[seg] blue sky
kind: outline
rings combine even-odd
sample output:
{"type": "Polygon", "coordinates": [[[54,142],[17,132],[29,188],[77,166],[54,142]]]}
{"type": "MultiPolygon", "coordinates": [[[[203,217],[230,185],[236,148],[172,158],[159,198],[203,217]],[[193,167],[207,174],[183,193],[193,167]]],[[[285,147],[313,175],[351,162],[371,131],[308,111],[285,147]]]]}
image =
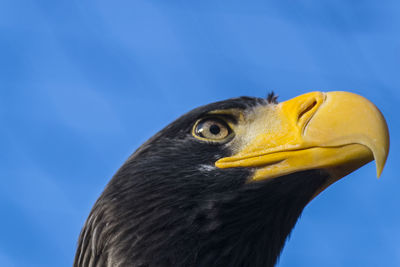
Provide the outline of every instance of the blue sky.
{"type": "Polygon", "coordinates": [[[296,1],[281,0],[265,1],[216,1],[86,0],[82,1],[2,0],[0,4],[0,171],[0,266],[71,266],[79,232],[94,202],[110,178],[127,157],[143,142],[175,118],[197,106],[222,99],[244,95],[263,97],[273,89],[283,101],[309,91],[345,90],[361,94],[374,102],[386,117],[391,135],[391,151],[381,179],[376,179],[374,164],[369,164],[327,189],[306,208],[282,254],[278,267],[299,266],[400,266],[400,181],[398,172],[400,156],[398,107],[400,100],[400,2],[393,0],[383,1],[314,1],[310,0],[296,1]]]}

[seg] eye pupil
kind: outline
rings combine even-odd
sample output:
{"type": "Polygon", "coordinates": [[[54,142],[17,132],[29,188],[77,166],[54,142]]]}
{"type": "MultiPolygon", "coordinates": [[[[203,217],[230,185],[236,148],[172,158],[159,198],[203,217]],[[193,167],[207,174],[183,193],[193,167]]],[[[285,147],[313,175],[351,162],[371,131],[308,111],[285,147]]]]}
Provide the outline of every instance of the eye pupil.
{"type": "Polygon", "coordinates": [[[212,125],[211,125],[209,130],[212,134],[216,135],[220,133],[221,130],[219,126],[215,124],[214,124],[212,125]]]}

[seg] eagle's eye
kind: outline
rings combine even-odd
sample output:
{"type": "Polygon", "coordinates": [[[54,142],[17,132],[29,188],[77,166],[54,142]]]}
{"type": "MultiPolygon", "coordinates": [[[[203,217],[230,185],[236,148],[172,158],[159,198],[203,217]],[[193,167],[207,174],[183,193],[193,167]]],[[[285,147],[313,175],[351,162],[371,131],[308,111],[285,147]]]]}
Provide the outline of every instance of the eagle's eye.
{"type": "Polygon", "coordinates": [[[224,141],[232,135],[232,131],[228,124],[223,120],[219,118],[210,117],[208,118],[200,119],[195,125],[193,131],[193,135],[197,138],[201,140],[210,141],[224,141]]]}

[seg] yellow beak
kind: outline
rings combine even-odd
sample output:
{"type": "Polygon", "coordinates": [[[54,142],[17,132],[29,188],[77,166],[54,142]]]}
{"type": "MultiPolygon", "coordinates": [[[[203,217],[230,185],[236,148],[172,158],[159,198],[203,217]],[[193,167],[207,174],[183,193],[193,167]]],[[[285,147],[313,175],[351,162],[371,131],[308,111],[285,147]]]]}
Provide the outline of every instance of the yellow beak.
{"type": "Polygon", "coordinates": [[[345,92],[332,92],[326,93],[312,92],[278,104],[259,108],[257,117],[263,119],[255,120],[249,126],[251,138],[241,144],[235,155],[218,160],[215,164],[217,168],[251,167],[256,169],[252,180],[263,180],[305,170],[322,169],[331,174],[333,182],[375,159],[378,178],[380,176],[387,158],[389,149],[389,134],[385,120],[379,110],[370,101],[356,94],[345,92]]]}

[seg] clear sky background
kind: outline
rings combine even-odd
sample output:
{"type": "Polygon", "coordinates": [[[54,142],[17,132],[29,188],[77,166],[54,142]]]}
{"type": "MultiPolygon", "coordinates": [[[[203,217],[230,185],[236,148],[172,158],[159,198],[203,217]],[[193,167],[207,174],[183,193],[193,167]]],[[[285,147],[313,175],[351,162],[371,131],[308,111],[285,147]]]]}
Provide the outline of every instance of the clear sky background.
{"type": "Polygon", "coordinates": [[[93,204],[109,180],[122,163],[139,145],[180,115],[197,106],[232,97],[245,95],[263,97],[273,89],[282,101],[309,91],[347,90],[360,94],[371,100],[380,108],[387,120],[391,136],[391,151],[381,179],[376,179],[374,163],[369,164],[327,189],[306,208],[281,256],[279,267],[302,266],[400,266],[400,156],[399,152],[400,54],[400,4],[398,0],[379,1],[317,0],[228,1],[86,0],[0,0],[0,266],[71,266],[79,232],[93,204]]]}

